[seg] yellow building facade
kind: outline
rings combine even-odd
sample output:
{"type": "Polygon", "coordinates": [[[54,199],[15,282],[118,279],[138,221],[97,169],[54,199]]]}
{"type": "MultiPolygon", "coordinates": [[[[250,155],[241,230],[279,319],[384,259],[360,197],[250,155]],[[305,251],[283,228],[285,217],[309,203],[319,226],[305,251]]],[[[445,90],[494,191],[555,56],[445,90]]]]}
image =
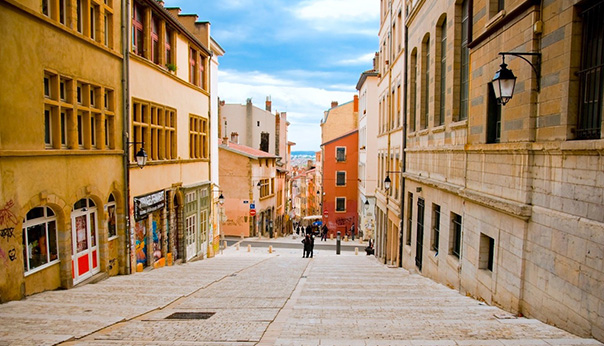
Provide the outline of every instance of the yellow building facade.
{"type": "Polygon", "coordinates": [[[136,0],[131,3],[130,12],[129,82],[130,112],[130,167],[129,190],[131,211],[130,216],[130,250],[132,266],[143,267],[170,264],[174,261],[185,261],[206,257],[213,247],[215,228],[215,209],[210,158],[212,141],[210,137],[210,126],[217,126],[212,123],[210,107],[210,72],[212,53],[209,46],[217,44],[211,40],[209,22],[197,22],[196,15],[181,15],[178,8],[167,9],[155,1],[136,0]],[[148,154],[148,161],[143,170],[135,165],[135,154],[142,146],[148,154]]]}
{"type": "Polygon", "coordinates": [[[73,0],[11,1],[0,1],[0,34],[2,38],[0,101],[0,229],[0,301],[15,300],[37,292],[59,288],[68,288],[100,275],[113,275],[126,272],[124,213],[124,196],[122,72],[123,60],[120,35],[121,9],[119,2],[73,0]]]}

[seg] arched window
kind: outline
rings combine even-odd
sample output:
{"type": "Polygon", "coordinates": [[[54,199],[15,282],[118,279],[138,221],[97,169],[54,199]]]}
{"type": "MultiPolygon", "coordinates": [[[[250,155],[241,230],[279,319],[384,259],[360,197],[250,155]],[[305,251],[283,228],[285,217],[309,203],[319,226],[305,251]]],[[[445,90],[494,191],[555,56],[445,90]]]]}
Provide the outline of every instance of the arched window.
{"type": "Polygon", "coordinates": [[[53,211],[47,207],[37,207],[32,209],[27,213],[25,221],[23,225],[23,242],[24,270],[26,275],[35,272],[51,265],[59,261],[58,252],[56,217],[53,211]]]}

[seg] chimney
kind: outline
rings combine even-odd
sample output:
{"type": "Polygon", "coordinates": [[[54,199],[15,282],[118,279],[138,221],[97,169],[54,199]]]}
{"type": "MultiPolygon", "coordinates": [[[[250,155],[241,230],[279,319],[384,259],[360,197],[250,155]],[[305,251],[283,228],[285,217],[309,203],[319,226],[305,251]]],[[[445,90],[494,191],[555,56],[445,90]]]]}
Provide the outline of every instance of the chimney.
{"type": "Polygon", "coordinates": [[[238,135],[238,133],[237,132],[233,132],[231,133],[231,137],[230,141],[236,144],[239,144],[238,135]]]}
{"type": "Polygon", "coordinates": [[[332,101],[331,104],[331,108],[334,108],[338,106],[338,101],[332,101]]]}
{"type": "Polygon", "coordinates": [[[272,104],[270,96],[267,96],[266,100],[266,104],[265,108],[267,112],[268,111],[271,112],[271,108],[272,104]]]}
{"type": "Polygon", "coordinates": [[[160,6],[163,7],[164,7],[164,1],[163,0],[159,0],[157,1],[160,6]]]}
{"type": "Polygon", "coordinates": [[[353,100],[353,112],[357,112],[358,114],[359,104],[359,100],[358,95],[355,94],[353,100]]]}

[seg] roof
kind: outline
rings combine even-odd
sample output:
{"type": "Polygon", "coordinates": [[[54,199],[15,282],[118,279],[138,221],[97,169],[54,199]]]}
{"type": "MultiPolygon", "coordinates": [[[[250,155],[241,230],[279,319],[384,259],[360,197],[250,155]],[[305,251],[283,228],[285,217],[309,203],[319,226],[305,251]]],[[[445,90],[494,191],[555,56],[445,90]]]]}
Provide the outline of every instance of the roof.
{"type": "Polygon", "coordinates": [[[324,119],[322,119],[321,123],[325,123],[327,121],[330,111],[337,108],[344,106],[352,102],[354,102],[354,99],[352,100],[331,108],[329,110],[325,111],[325,114],[324,119]]]}
{"type": "Polygon", "coordinates": [[[271,154],[258,149],[256,149],[243,145],[230,142],[226,144],[222,144],[218,147],[239,154],[255,159],[265,158],[268,159],[272,158],[276,160],[277,156],[271,154]]]}
{"type": "Polygon", "coordinates": [[[324,146],[333,142],[334,142],[358,132],[358,129],[354,129],[354,130],[348,132],[338,137],[326,142],[321,144],[321,146],[324,146]]]}
{"type": "Polygon", "coordinates": [[[378,76],[378,72],[375,70],[367,70],[362,73],[356,86],[356,90],[360,90],[362,86],[365,82],[368,77],[373,76],[378,76]]]}

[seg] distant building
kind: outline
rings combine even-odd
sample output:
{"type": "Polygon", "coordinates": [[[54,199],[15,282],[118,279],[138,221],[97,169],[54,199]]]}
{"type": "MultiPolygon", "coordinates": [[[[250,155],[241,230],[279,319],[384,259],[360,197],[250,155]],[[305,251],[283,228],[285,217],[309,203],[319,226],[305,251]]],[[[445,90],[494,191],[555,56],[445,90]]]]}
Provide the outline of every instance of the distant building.
{"type": "Polygon", "coordinates": [[[324,158],[323,163],[323,187],[324,195],[322,196],[323,212],[323,223],[327,225],[329,234],[335,236],[338,231],[344,236],[350,230],[352,225],[355,225],[355,234],[358,234],[358,177],[357,173],[358,169],[358,130],[354,130],[349,132],[322,144],[324,158]]]}
{"type": "Polygon", "coordinates": [[[358,203],[358,214],[360,215],[359,230],[363,232],[363,238],[375,240],[375,191],[377,187],[377,143],[378,123],[372,120],[378,116],[377,88],[378,74],[376,70],[370,70],[362,73],[356,87],[359,92],[359,134],[358,187],[359,192],[358,203]]]}
{"type": "Polygon", "coordinates": [[[262,236],[267,237],[274,237],[276,212],[279,206],[277,201],[279,184],[277,186],[278,172],[276,161],[276,156],[263,151],[224,140],[220,147],[220,176],[222,192],[225,198],[223,207],[226,216],[222,228],[225,235],[250,237],[262,236]]]}

